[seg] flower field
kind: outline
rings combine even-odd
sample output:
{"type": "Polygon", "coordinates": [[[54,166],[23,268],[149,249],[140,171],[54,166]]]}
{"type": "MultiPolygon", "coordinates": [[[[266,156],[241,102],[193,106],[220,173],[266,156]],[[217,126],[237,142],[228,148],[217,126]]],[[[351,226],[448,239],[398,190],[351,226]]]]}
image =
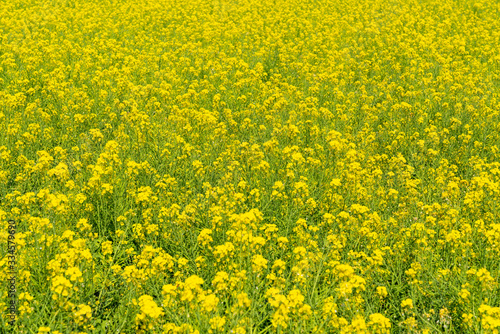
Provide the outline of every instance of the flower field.
{"type": "Polygon", "coordinates": [[[406,0],[2,0],[0,8],[0,333],[236,333],[500,333],[500,5],[497,1],[406,0]]]}

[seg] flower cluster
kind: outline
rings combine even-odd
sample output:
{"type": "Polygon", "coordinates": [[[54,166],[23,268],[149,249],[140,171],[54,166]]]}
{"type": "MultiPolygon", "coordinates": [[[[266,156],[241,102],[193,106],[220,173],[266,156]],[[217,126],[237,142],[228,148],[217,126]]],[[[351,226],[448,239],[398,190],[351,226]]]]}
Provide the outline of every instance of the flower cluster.
{"type": "Polygon", "coordinates": [[[9,323],[9,295],[0,293],[0,332],[31,333],[330,333],[498,333],[500,329],[500,97],[500,12],[496,1],[308,0],[175,1],[171,0],[1,0],[0,5],[0,279],[6,286],[10,267],[9,246],[15,242],[17,310],[14,328],[9,323]],[[15,221],[15,235],[9,231],[9,220],[15,221]]]}

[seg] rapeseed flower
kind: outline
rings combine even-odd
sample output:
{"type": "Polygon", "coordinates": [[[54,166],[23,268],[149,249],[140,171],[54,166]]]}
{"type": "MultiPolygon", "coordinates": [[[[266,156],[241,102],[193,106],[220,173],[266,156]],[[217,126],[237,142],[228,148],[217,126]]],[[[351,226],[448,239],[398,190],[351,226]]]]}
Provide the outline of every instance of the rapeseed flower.
{"type": "MultiPolygon", "coordinates": [[[[498,7],[493,1],[384,1],[294,0],[222,2],[157,0],[89,1],[33,1],[5,0],[0,2],[1,29],[0,48],[0,239],[0,266],[7,274],[15,257],[19,309],[13,330],[58,333],[119,329],[124,332],[178,333],[279,331],[366,333],[450,331],[496,333],[500,328],[497,302],[500,244],[498,205],[500,198],[499,98],[498,90],[500,45],[498,7]],[[39,306],[47,292],[52,298],[46,308],[39,306]]],[[[7,315],[9,295],[4,293],[0,307],[7,315]]]]}

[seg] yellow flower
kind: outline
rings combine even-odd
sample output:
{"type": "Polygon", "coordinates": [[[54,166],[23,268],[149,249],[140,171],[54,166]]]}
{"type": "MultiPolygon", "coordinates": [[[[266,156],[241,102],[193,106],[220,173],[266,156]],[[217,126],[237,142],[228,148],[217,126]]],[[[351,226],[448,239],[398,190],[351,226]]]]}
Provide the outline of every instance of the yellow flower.
{"type": "Polygon", "coordinates": [[[219,332],[223,331],[224,326],[226,322],[226,321],[225,317],[221,317],[217,316],[215,317],[210,319],[209,322],[211,326],[210,329],[212,330],[210,331],[211,333],[214,331],[219,331],[219,332]]]}
{"type": "Polygon", "coordinates": [[[226,272],[222,271],[221,272],[217,272],[213,280],[212,279],[212,284],[216,290],[217,291],[221,291],[227,289],[228,285],[227,283],[229,279],[229,275],[226,272]]]}
{"type": "Polygon", "coordinates": [[[368,333],[367,328],[368,330],[367,325],[363,317],[359,315],[356,315],[349,326],[344,330],[341,332],[348,333],[368,333]]]}
{"type": "Polygon", "coordinates": [[[467,289],[461,289],[459,293],[460,298],[461,298],[465,300],[467,300],[471,294],[470,293],[467,289]]]}
{"type": "Polygon", "coordinates": [[[61,162],[54,168],[48,171],[47,174],[50,176],[54,176],[60,180],[63,181],[67,180],[70,176],[68,168],[68,165],[62,162],[61,162]]]}
{"type": "Polygon", "coordinates": [[[232,254],[234,253],[235,249],[234,245],[230,242],[226,242],[224,245],[220,245],[215,247],[215,249],[213,253],[217,258],[218,261],[224,260],[232,254]]]}
{"type": "Polygon", "coordinates": [[[200,245],[205,246],[209,245],[213,240],[211,236],[212,230],[210,229],[203,229],[200,233],[197,238],[197,240],[200,245]]]}
{"type": "Polygon", "coordinates": [[[381,287],[377,287],[377,290],[376,288],[377,293],[381,298],[385,298],[388,294],[386,287],[380,286],[381,287]]]}
{"type": "Polygon", "coordinates": [[[104,241],[101,246],[102,250],[102,254],[105,255],[112,254],[113,250],[112,243],[112,241],[104,241]]]}
{"type": "Polygon", "coordinates": [[[215,294],[210,294],[208,295],[203,297],[201,301],[202,305],[206,312],[211,312],[216,309],[217,306],[219,301],[219,298],[216,297],[215,294]]]}
{"type": "Polygon", "coordinates": [[[354,273],[354,269],[349,265],[345,264],[340,264],[336,266],[337,275],[340,279],[352,277],[354,273]]]}
{"type": "Polygon", "coordinates": [[[412,299],[406,299],[401,302],[401,307],[404,308],[413,309],[413,303],[412,299]]]}
{"type": "Polygon", "coordinates": [[[287,298],[289,307],[295,308],[296,307],[300,307],[303,303],[305,299],[301,292],[297,289],[292,289],[288,294],[287,298]]]}
{"type": "Polygon", "coordinates": [[[93,140],[101,141],[104,137],[100,130],[98,129],[90,129],[90,131],[89,131],[91,135],[93,140]]]}
{"type": "Polygon", "coordinates": [[[389,333],[390,331],[391,325],[390,320],[383,315],[379,313],[374,313],[376,314],[372,314],[369,316],[370,322],[369,320],[368,326],[372,331],[374,333],[378,333],[380,334],[385,333],[389,333]]]}
{"type": "Polygon", "coordinates": [[[185,280],[183,287],[183,291],[181,295],[181,300],[190,302],[195,298],[195,294],[202,292],[201,286],[204,282],[204,280],[198,276],[197,275],[193,275],[191,276],[185,280]]]}
{"type": "Polygon", "coordinates": [[[473,314],[468,313],[464,313],[462,314],[463,322],[469,327],[471,327],[473,323],[473,318],[474,318],[473,314]]]}
{"type": "Polygon", "coordinates": [[[250,307],[251,303],[251,301],[248,297],[248,294],[243,292],[238,294],[237,293],[238,306],[242,308],[246,308],[250,307]]]}
{"type": "Polygon", "coordinates": [[[164,304],[165,306],[169,306],[177,294],[176,288],[175,286],[171,284],[167,284],[162,287],[162,295],[164,298],[164,304]]]}
{"type": "Polygon", "coordinates": [[[92,317],[92,312],[91,307],[85,304],[81,304],[79,305],[78,306],[78,310],[74,312],[74,316],[75,320],[78,324],[81,324],[88,320],[92,317]]]}
{"type": "Polygon", "coordinates": [[[146,315],[154,319],[156,319],[164,314],[164,311],[159,307],[158,306],[151,296],[147,295],[142,295],[139,299],[138,303],[140,307],[141,312],[146,315]]]}
{"type": "Polygon", "coordinates": [[[305,162],[305,160],[301,153],[297,152],[296,152],[292,154],[292,160],[296,162],[297,164],[301,164],[305,162]]]}
{"type": "Polygon", "coordinates": [[[334,178],[330,183],[331,186],[340,187],[341,185],[341,180],[337,178],[334,178]]]}
{"type": "Polygon", "coordinates": [[[299,315],[303,320],[307,320],[310,319],[310,318],[313,313],[312,309],[310,308],[312,307],[307,304],[303,304],[298,310],[298,312],[297,312],[299,315]]]}
{"type": "Polygon", "coordinates": [[[56,275],[52,280],[52,285],[51,289],[54,293],[52,296],[53,299],[57,299],[59,295],[65,297],[67,297],[70,293],[73,286],[70,281],[63,276],[61,275],[56,275]]]}
{"type": "Polygon", "coordinates": [[[84,280],[80,277],[82,277],[82,273],[79,268],[75,267],[70,267],[65,271],[65,275],[70,277],[70,281],[77,281],[81,282],[84,280]]]}
{"type": "Polygon", "coordinates": [[[258,254],[259,255],[254,255],[252,259],[252,268],[254,272],[258,273],[267,268],[268,259],[267,261],[263,256],[258,254]]]}

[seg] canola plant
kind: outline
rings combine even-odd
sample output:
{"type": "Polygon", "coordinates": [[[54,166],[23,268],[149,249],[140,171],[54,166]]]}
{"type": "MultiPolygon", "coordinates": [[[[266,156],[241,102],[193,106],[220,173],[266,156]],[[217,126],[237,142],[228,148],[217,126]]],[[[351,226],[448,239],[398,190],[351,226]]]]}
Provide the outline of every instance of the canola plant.
{"type": "Polygon", "coordinates": [[[0,2],[0,312],[0,332],[42,334],[135,333],[500,333],[500,6],[496,1],[418,0],[4,0],[0,2]]]}

